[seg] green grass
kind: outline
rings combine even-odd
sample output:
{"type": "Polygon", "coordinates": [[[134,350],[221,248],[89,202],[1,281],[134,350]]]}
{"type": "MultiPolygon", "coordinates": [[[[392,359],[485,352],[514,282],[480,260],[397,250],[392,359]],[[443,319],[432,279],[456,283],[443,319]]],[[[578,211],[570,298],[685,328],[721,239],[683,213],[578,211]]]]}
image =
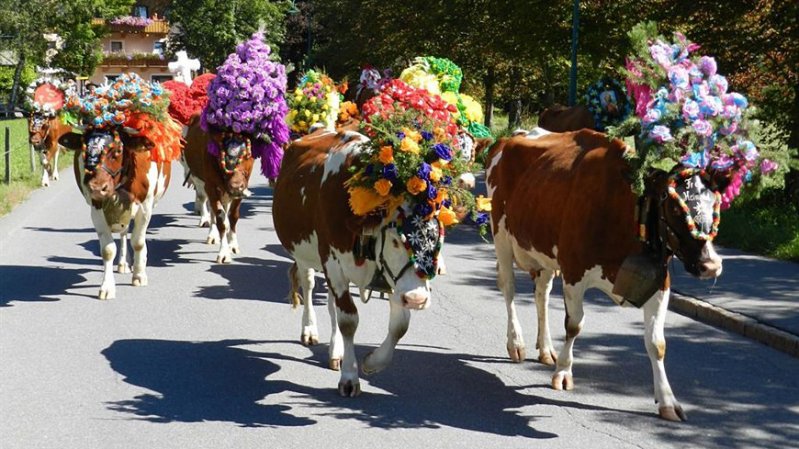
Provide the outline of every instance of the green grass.
{"type": "Polygon", "coordinates": [[[767,196],[759,200],[751,200],[740,203],[736,203],[729,209],[722,212],[719,233],[716,241],[721,245],[780,259],[799,262],[799,209],[796,205],[772,200],[767,196]]]}
{"type": "MultiPolygon", "coordinates": [[[[25,200],[32,191],[40,186],[42,170],[38,157],[35,161],[35,171],[31,172],[30,163],[30,153],[28,139],[27,123],[26,119],[17,119],[13,120],[0,121],[0,217],[11,211],[14,206],[25,200]],[[9,185],[5,185],[5,128],[10,128],[10,147],[11,157],[10,161],[11,173],[11,181],[9,185]]],[[[73,163],[69,154],[62,153],[59,159],[59,170],[73,163]]]]}

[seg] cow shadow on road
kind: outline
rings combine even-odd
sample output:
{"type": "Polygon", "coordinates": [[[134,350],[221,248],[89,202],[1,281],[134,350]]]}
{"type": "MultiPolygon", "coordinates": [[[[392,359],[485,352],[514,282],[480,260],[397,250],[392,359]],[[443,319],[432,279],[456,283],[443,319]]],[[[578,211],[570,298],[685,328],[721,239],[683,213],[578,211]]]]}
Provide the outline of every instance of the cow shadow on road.
{"type": "Polygon", "coordinates": [[[59,267],[47,267],[12,265],[0,266],[0,307],[9,306],[10,302],[20,301],[29,302],[49,302],[58,301],[60,296],[63,296],[68,289],[87,280],[82,275],[92,270],[84,269],[67,269],[59,267]]]}
{"type": "MultiPolygon", "coordinates": [[[[176,421],[183,422],[223,421],[251,427],[274,426],[304,426],[316,423],[312,416],[323,416],[360,421],[377,428],[437,428],[445,426],[493,434],[541,439],[557,438],[556,434],[535,430],[530,423],[541,418],[523,415],[511,409],[537,404],[537,399],[508,387],[493,374],[471,365],[472,359],[467,355],[429,352],[419,348],[398,350],[394,363],[384,372],[370,377],[363,394],[357,398],[341,398],[333,384],[328,388],[307,387],[288,381],[270,379],[287,363],[301,363],[299,378],[306,378],[321,369],[318,360],[326,351],[320,345],[309,358],[300,358],[266,351],[270,346],[289,342],[237,340],[195,342],[137,339],[116,341],[102,352],[113,370],[123,376],[125,382],[154,392],[141,394],[132,399],[107,403],[111,410],[135,415],[141,420],[164,423],[176,421]],[[283,401],[279,404],[263,404],[266,397],[286,392],[298,402],[283,401]],[[311,418],[293,416],[295,410],[311,418]],[[379,389],[387,393],[369,391],[379,389]]],[[[544,403],[582,408],[594,408],[574,403],[543,400],[544,403]]],[[[374,348],[357,347],[359,354],[374,348]]]]}
{"type": "MultiPolygon", "coordinates": [[[[147,267],[166,267],[173,266],[180,263],[192,263],[193,261],[180,252],[181,247],[191,244],[190,240],[180,239],[148,238],[146,243],[148,252],[147,267]]],[[[54,263],[97,267],[97,269],[102,270],[102,262],[99,245],[99,240],[95,238],[80,243],[79,246],[91,254],[91,257],[49,256],[47,260],[54,263]]],[[[129,262],[132,263],[133,257],[132,248],[128,242],[128,254],[129,262]]],[[[115,240],[117,247],[117,257],[114,263],[118,262],[120,247],[120,241],[117,237],[115,240]]]]}

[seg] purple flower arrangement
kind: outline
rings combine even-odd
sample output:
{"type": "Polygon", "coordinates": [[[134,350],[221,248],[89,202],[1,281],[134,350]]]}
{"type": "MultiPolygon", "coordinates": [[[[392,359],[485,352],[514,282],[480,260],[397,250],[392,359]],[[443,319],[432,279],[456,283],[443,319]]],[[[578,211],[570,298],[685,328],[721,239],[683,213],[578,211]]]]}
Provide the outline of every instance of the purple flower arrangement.
{"type": "MultiPolygon", "coordinates": [[[[288,109],[284,98],[286,91],[286,80],[285,67],[281,64],[269,60],[270,47],[264,43],[262,33],[254,33],[250,39],[238,45],[235,52],[229,55],[225,63],[217,68],[217,75],[207,88],[208,102],[201,115],[201,125],[205,130],[214,129],[242,134],[252,139],[252,149],[253,157],[262,158],[261,165],[263,175],[271,179],[277,177],[283,153],[282,146],[289,141],[289,130],[285,120],[288,109]]],[[[209,147],[209,152],[213,153],[219,149],[209,147]]]]}
{"type": "Polygon", "coordinates": [[[635,111],[641,126],[640,140],[647,159],[646,165],[660,168],[679,165],[700,170],[729,171],[732,181],[728,189],[722,193],[722,208],[727,208],[738,193],[743,179],[750,178],[755,172],[766,176],[777,169],[776,163],[761,158],[756,147],[748,138],[746,115],[748,106],[747,99],[739,93],[729,92],[727,78],[717,73],[717,63],[713,57],[692,55],[700,46],[690,42],[680,33],[675,33],[673,43],[665,42],[661,37],[649,38],[645,45],[636,46],[642,51],[627,62],[628,90],[637,103],[635,111]]]}
{"type": "Polygon", "coordinates": [[[110,21],[111,25],[120,26],[126,26],[134,28],[145,28],[153,23],[153,20],[148,18],[143,17],[129,16],[122,16],[114,18],[110,21]]]}

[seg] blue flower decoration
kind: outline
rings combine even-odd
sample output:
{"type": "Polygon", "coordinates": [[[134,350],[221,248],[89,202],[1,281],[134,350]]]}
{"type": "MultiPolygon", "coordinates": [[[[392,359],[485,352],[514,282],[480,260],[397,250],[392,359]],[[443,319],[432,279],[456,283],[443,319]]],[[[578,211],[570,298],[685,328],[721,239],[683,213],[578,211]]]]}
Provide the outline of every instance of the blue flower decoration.
{"type": "Polygon", "coordinates": [[[439,143],[435,145],[434,144],[433,149],[437,157],[442,160],[447,161],[452,160],[452,151],[447,145],[442,143],[439,143]]]}

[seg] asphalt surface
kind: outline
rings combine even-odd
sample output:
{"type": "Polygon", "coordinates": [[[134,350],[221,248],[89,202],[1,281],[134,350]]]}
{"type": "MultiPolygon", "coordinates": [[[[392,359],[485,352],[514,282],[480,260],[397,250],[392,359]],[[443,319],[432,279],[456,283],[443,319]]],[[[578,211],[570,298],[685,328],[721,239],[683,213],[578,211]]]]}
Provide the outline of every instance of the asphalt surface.
{"type": "MultiPolygon", "coordinates": [[[[28,201],[0,220],[0,448],[418,448],[778,448],[799,447],[799,359],[747,338],[677,314],[668,316],[666,365],[672,387],[688,414],[688,423],[669,423],[657,418],[650,365],[642,342],[642,313],[617,306],[597,291],[587,293],[585,327],[575,345],[575,391],[554,391],[549,387],[551,368],[529,360],[519,365],[509,361],[505,349],[506,318],[504,303],[495,285],[493,248],[467,227],[449,231],[444,249],[449,275],[435,279],[433,305],[427,310],[413,313],[409,330],[388,370],[362,379],[362,396],[342,399],[336,392],[338,373],[326,369],[328,324],[323,283],[319,280],[315,294],[322,344],[308,349],[299,343],[301,312],[288,307],[286,271],[290,263],[275,236],[270,213],[272,191],[259,176],[251,187],[255,195],[244,202],[239,238],[242,251],[230,266],[214,264],[217,248],[205,244],[206,229],[196,228],[197,217],[190,214],[194,192],[180,186],[181,168],[176,165],[171,188],[157,208],[148,233],[149,287],[131,287],[130,274],[117,276],[117,299],[96,300],[102,273],[96,235],[71,173],[64,170],[60,181],[34,193],[28,201]]],[[[359,305],[360,326],[356,335],[357,352],[361,357],[381,343],[388,326],[388,305],[381,299],[359,305]]],[[[531,283],[524,273],[517,273],[518,303],[530,359],[535,355],[535,314],[531,283]]],[[[551,314],[553,339],[559,349],[563,340],[563,307],[556,281],[551,314]]]]}

